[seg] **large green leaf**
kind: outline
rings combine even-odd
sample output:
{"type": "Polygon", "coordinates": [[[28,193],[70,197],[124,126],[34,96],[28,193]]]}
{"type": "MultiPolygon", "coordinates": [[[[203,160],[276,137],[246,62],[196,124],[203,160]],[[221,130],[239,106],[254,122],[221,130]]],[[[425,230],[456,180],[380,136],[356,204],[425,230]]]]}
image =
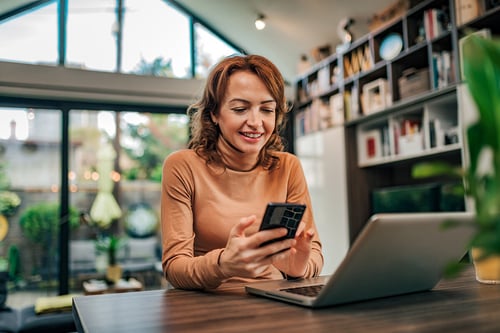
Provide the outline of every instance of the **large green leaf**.
{"type": "Polygon", "coordinates": [[[479,124],[481,133],[484,137],[483,143],[489,145],[495,150],[499,150],[500,146],[500,133],[499,129],[500,125],[500,44],[497,40],[486,39],[477,35],[471,34],[467,38],[463,45],[464,69],[467,84],[470,92],[478,108],[480,115],[479,124]]]}

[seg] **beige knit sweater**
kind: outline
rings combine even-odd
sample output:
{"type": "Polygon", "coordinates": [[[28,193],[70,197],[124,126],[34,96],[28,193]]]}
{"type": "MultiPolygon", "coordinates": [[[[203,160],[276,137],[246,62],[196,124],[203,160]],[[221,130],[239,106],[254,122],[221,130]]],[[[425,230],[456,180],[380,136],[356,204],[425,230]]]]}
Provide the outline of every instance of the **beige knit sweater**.
{"type": "MultiPolygon", "coordinates": [[[[207,165],[205,161],[192,150],[185,149],[172,153],[166,158],[163,168],[161,207],[162,247],[162,263],[166,278],[174,287],[186,289],[198,289],[215,288],[226,281],[253,281],[245,278],[225,276],[219,268],[217,261],[220,254],[226,244],[230,230],[243,217],[255,214],[259,222],[247,229],[251,233],[257,230],[268,202],[294,202],[305,203],[307,207],[303,220],[308,227],[316,228],[314,223],[310,198],[306,182],[300,162],[294,155],[284,152],[278,153],[280,160],[279,168],[269,171],[259,167],[247,172],[237,171],[207,165]]],[[[306,277],[316,276],[321,272],[323,261],[319,236],[316,229],[306,277]]],[[[273,265],[257,279],[279,279],[284,277],[273,265]]]]}

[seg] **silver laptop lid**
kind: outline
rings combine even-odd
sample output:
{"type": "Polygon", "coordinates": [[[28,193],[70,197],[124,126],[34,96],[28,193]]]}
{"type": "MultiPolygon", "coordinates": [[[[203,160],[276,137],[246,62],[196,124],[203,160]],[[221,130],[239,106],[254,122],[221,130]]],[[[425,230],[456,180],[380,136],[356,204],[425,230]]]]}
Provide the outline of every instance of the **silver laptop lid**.
{"type": "Polygon", "coordinates": [[[402,294],[432,289],[442,277],[445,268],[449,263],[460,260],[467,253],[467,245],[473,234],[473,214],[461,212],[457,213],[415,213],[381,214],[373,215],[358,237],[342,262],[329,281],[324,291],[314,304],[318,306],[341,302],[354,301],[402,294]],[[461,222],[460,227],[443,228],[443,223],[449,220],[461,222]]]}
{"type": "Polygon", "coordinates": [[[281,289],[313,284],[315,279],[290,282],[286,281],[271,281],[254,283],[247,286],[247,292],[307,306],[320,307],[432,289],[440,280],[447,264],[461,259],[467,253],[467,245],[473,234],[473,214],[461,212],[451,213],[402,213],[380,214],[372,216],[353,244],[343,261],[332,275],[326,280],[323,276],[319,281],[326,284],[321,293],[315,298],[293,295],[281,289]],[[461,222],[460,227],[443,229],[443,223],[449,220],[461,222]]]}

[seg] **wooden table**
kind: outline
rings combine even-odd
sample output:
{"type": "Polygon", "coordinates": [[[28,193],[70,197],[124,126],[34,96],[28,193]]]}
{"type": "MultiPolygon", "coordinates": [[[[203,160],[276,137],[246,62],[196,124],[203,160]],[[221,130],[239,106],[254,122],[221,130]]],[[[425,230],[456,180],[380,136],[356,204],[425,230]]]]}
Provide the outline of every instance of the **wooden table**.
{"type": "Polygon", "coordinates": [[[171,332],[271,332],[275,333],[286,332],[415,332],[500,332],[500,285],[484,285],[475,281],[474,272],[471,268],[458,277],[451,280],[444,280],[432,291],[417,293],[314,310],[270,300],[246,294],[242,285],[230,285],[213,292],[170,290],[143,291],[132,293],[74,297],[73,302],[73,313],[78,331],[90,333],[97,332],[146,332],[150,333],[171,332]]]}

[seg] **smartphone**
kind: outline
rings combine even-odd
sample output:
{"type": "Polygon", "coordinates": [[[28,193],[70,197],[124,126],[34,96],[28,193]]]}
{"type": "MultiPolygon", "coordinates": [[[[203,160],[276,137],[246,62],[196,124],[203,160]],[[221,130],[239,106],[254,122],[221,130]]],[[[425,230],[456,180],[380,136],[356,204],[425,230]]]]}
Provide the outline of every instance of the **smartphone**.
{"type": "Polygon", "coordinates": [[[298,227],[306,208],[306,204],[290,203],[282,203],[272,202],[267,205],[259,230],[259,231],[282,227],[286,228],[288,232],[285,236],[265,242],[260,246],[263,246],[273,242],[282,240],[288,238],[294,238],[298,227]]]}

